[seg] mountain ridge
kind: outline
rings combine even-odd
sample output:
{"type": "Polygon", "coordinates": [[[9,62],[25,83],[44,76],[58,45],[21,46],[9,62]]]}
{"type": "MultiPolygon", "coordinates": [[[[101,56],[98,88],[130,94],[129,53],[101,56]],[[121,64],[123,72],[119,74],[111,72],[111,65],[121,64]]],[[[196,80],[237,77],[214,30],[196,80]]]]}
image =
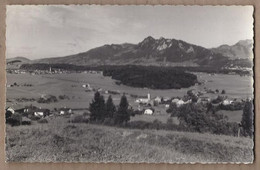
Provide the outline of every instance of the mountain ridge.
{"type": "Polygon", "coordinates": [[[83,65],[89,66],[108,65],[142,65],[165,66],[175,66],[214,67],[231,67],[236,66],[251,67],[251,62],[248,58],[251,54],[249,49],[253,47],[249,40],[241,40],[232,46],[226,45],[222,45],[216,48],[209,49],[183,41],[184,40],[169,39],[162,37],[156,39],[151,36],[148,36],[142,41],[136,44],[127,43],[119,44],[106,44],[102,46],[91,49],[85,52],[61,57],[47,58],[34,60],[30,63],[64,64],[83,65]],[[238,53],[241,51],[243,57],[239,56],[235,53],[232,50],[238,53]]]}

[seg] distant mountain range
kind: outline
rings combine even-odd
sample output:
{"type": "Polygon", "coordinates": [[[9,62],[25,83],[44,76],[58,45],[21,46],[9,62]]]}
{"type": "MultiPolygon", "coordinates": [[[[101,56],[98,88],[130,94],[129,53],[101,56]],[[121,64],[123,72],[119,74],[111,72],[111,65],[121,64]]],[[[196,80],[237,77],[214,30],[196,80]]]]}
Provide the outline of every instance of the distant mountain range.
{"type": "Polygon", "coordinates": [[[231,59],[244,59],[253,58],[253,41],[251,40],[242,40],[236,43],[236,44],[231,46],[227,45],[222,45],[216,48],[212,48],[211,50],[216,53],[218,53],[228,57],[231,59]]]}
{"type": "MultiPolygon", "coordinates": [[[[247,67],[252,67],[252,62],[253,50],[252,52],[253,42],[250,40],[244,40],[240,41],[233,46],[223,45],[216,48],[209,49],[199,46],[191,44],[181,40],[160,38],[161,39],[154,39],[153,37],[149,36],[141,42],[137,44],[131,44],[127,43],[106,45],[89,50],[89,51],[69,56],[52,58],[47,58],[36,60],[30,60],[23,58],[21,63],[44,63],[55,64],[60,63],[64,64],[85,65],[97,66],[100,65],[143,65],[166,66],[193,66],[224,67],[232,67],[236,66],[247,67]]],[[[17,59],[19,58],[14,58],[12,59],[7,59],[7,63],[17,59]]]]}

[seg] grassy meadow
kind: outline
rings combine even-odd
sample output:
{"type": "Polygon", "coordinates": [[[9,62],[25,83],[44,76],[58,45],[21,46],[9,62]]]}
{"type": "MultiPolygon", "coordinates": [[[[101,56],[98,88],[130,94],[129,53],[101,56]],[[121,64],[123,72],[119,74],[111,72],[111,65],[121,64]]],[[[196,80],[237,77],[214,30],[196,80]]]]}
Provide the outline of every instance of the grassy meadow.
{"type": "Polygon", "coordinates": [[[16,126],[12,127],[7,124],[6,131],[6,151],[7,161],[38,162],[65,162],[63,161],[72,162],[78,161],[81,162],[170,162],[174,163],[178,162],[182,163],[187,162],[252,162],[253,150],[253,143],[252,139],[246,138],[240,138],[229,136],[182,132],[158,130],[143,130],[129,129],[82,123],[67,123],[70,118],[60,117],[48,118],[48,124],[40,124],[36,122],[29,126],[16,126]]]}

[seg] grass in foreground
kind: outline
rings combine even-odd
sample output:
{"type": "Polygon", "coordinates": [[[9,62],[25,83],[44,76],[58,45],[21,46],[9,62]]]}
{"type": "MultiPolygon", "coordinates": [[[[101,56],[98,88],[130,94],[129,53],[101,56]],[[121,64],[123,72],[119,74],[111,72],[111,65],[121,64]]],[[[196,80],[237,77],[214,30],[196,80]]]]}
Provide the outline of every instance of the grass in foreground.
{"type": "Polygon", "coordinates": [[[22,126],[16,127],[6,126],[6,153],[7,161],[12,162],[66,162],[73,162],[77,161],[84,162],[168,162],[172,163],[181,162],[179,163],[188,162],[253,162],[253,140],[248,138],[240,138],[228,136],[171,131],[157,130],[139,130],[125,129],[89,124],[79,124],[67,123],[68,119],[64,118],[54,118],[47,124],[39,124],[35,123],[30,126],[22,126]]]}

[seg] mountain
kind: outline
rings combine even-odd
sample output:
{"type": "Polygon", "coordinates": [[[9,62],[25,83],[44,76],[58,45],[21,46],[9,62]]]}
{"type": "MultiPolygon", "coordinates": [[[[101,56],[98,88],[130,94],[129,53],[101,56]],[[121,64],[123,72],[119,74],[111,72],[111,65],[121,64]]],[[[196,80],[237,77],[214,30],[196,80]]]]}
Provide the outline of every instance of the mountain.
{"type": "Polygon", "coordinates": [[[139,43],[135,44],[123,43],[125,44],[114,44],[101,46],[82,53],[63,57],[50,58],[46,58],[38,60],[34,60],[33,63],[68,64],[92,66],[105,65],[142,65],[165,66],[189,66],[223,68],[234,67],[238,66],[245,67],[251,67],[253,62],[248,59],[251,54],[250,49],[252,45],[249,40],[240,41],[233,46],[223,45],[217,48],[209,49],[182,41],[183,40],[167,39],[162,37],[158,39],[149,36],[139,43]]]}
{"type": "Polygon", "coordinates": [[[253,58],[253,41],[251,40],[242,40],[231,46],[227,45],[222,45],[216,48],[212,48],[211,50],[216,53],[221,54],[228,57],[228,58],[232,60],[237,59],[248,59],[252,60],[253,58]]]}
{"type": "Polygon", "coordinates": [[[80,65],[124,65],[129,64],[136,65],[179,66],[215,66],[213,67],[222,66],[227,61],[227,57],[222,55],[223,54],[215,53],[209,49],[199,46],[188,43],[181,40],[170,39],[166,39],[162,37],[159,39],[154,39],[153,37],[149,36],[141,42],[137,44],[131,44],[127,43],[121,44],[116,44],[106,45],[89,50],[89,51],[73,55],[63,57],[51,58],[47,58],[33,61],[39,63],[62,63],[80,65]]]}
{"type": "Polygon", "coordinates": [[[31,63],[31,60],[27,58],[23,57],[17,57],[13,58],[10,58],[6,59],[7,70],[8,69],[13,68],[11,69],[18,68],[23,64],[26,64],[31,63]]]}
{"type": "Polygon", "coordinates": [[[15,57],[13,58],[8,58],[6,59],[6,63],[15,63],[18,62],[16,63],[23,62],[27,63],[31,61],[30,59],[23,57],[15,57]]]}

